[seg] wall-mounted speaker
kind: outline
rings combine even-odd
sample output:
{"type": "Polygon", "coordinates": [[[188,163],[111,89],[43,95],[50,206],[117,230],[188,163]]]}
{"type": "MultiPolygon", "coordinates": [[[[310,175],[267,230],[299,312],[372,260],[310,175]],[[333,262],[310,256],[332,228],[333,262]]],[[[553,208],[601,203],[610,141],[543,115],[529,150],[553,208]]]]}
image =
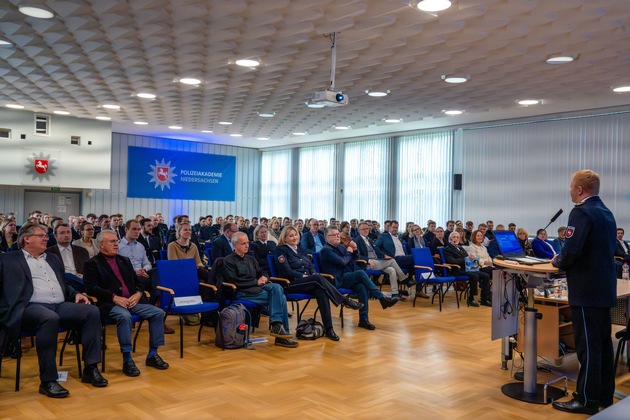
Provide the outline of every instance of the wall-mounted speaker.
{"type": "Polygon", "coordinates": [[[462,174],[454,174],[453,187],[453,189],[458,191],[462,190],[462,174]]]}

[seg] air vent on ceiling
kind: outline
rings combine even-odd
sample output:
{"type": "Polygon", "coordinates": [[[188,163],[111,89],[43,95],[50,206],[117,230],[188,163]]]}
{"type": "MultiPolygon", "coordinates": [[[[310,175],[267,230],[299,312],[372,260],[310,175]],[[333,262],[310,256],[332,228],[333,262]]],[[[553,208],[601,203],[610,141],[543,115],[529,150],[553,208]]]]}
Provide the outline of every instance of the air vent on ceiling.
{"type": "Polygon", "coordinates": [[[11,139],[11,129],[5,128],[0,128],[0,138],[7,139],[11,139]]]}
{"type": "Polygon", "coordinates": [[[35,114],[35,135],[48,136],[50,135],[50,127],[51,119],[50,115],[39,114],[35,114]]]}

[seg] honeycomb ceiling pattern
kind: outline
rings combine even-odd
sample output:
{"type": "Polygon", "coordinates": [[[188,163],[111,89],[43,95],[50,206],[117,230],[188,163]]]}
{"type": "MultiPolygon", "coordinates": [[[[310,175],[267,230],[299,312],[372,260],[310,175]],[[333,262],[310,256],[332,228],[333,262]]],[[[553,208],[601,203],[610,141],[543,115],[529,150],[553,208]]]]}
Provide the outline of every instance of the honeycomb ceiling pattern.
{"type": "Polygon", "coordinates": [[[382,121],[388,117],[403,118],[402,127],[432,127],[470,121],[630,104],[630,94],[614,94],[610,87],[630,84],[630,6],[623,0],[456,0],[453,7],[434,16],[409,7],[404,0],[211,0],[39,1],[55,13],[52,19],[29,18],[18,11],[19,0],[4,0],[0,6],[0,37],[14,45],[0,49],[0,104],[18,103],[35,112],[67,111],[78,117],[111,116],[114,131],[192,139],[259,148],[392,131],[394,127],[382,121]],[[350,95],[349,107],[313,109],[304,106],[314,92],[329,86],[331,58],[330,32],[338,32],[336,88],[350,95]],[[546,65],[545,58],[558,53],[580,55],[572,64],[546,65]],[[469,75],[471,80],[461,85],[447,84],[440,79],[443,74],[469,75]],[[237,66],[233,62],[240,58],[258,58],[262,63],[256,70],[237,66]],[[543,99],[542,106],[522,107],[515,101],[526,98],[543,99]],[[197,88],[176,82],[181,77],[194,77],[204,81],[197,88]],[[386,98],[371,98],[364,90],[391,90],[386,98]],[[447,109],[464,109],[465,115],[451,118],[441,112],[447,109]],[[156,93],[155,101],[135,97],[138,92],[156,93]],[[120,111],[104,110],[101,106],[110,103],[121,105],[120,111]],[[334,125],[349,125],[353,129],[340,133],[334,125]],[[168,130],[169,125],[182,125],[182,131],[168,130]],[[262,113],[276,113],[272,119],[257,116],[262,113]],[[299,138],[291,133],[307,131],[308,135],[299,138]],[[148,121],[146,126],[133,125],[134,121],[148,121]],[[218,125],[218,121],[231,121],[231,126],[218,125]],[[228,137],[238,132],[242,138],[228,137]]]}

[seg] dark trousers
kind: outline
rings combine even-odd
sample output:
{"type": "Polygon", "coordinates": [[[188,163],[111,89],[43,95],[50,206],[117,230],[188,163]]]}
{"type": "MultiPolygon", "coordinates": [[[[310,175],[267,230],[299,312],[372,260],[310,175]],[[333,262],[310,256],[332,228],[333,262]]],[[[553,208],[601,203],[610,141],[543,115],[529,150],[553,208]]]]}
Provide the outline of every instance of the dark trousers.
{"type": "Polygon", "coordinates": [[[397,256],[394,258],[399,266],[401,268],[408,271],[409,272],[414,272],[414,261],[413,256],[409,255],[404,255],[406,256],[397,256]]]}
{"type": "Polygon", "coordinates": [[[352,289],[358,296],[358,301],[364,305],[359,311],[360,319],[368,320],[368,314],[369,310],[368,306],[368,302],[370,295],[376,299],[380,299],[384,296],[369,278],[365,271],[361,270],[357,271],[344,273],[340,279],[336,279],[336,286],[340,288],[345,288],[352,289]]]}
{"type": "Polygon", "coordinates": [[[23,332],[35,333],[40,376],[41,382],[56,381],[58,377],[57,373],[56,356],[59,328],[80,330],[83,350],[83,358],[86,366],[100,362],[101,339],[101,326],[100,313],[97,306],[67,302],[63,302],[59,304],[47,304],[29,303],[24,310],[21,327],[23,332]]]}
{"type": "Polygon", "coordinates": [[[481,285],[482,291],[481,297],[483,302],[484,299],[490,300],[490,290],[489,286],[490,278],[485,272],[481,271],[473,272],[474,271],[464,272],[462,271],[460,275],[464,275],[468,276],[470,289],[468,299],[470,301],[474,300],[474,296],[478,295],[478,285],[481,285]]]}
{"type": "Polygon", "coordinates": [[[304,293],[313,294],[317,301],[323,324],[326,329],[333,328],[333,325],[330,306],[330,300],[337,306],[345,300],[344,296],[327,280],[318,274],[308,276],[293,280],[287,289],[287,293],[304,293]]]}
{"type": "Polygon", "coordinates": [[[611,321],[610,308],[588,307],[580,307],[572,306],[572,320],[576,350],[580,367],[577,382],[576,392],[583,399],[585,404],[596,405],[605,405],[612,404],[615,386],[613,366],[614,362],[611,334],[611,321]]]}

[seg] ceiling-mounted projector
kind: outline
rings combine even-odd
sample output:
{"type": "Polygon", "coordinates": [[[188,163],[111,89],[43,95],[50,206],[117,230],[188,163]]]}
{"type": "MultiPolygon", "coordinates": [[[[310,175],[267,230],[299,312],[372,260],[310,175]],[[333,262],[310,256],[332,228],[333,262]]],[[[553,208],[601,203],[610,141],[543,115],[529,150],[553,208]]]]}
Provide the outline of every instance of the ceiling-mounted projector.
{"type": "Polygon", "coordinates": [[[328,89],[323,91],[315,92],[312,99],[312,102],[324,105],[330,107],[339,107],[348,105],[349,101],[348,96],[342,92],[338,92],[333,90],[328,89]]]}

